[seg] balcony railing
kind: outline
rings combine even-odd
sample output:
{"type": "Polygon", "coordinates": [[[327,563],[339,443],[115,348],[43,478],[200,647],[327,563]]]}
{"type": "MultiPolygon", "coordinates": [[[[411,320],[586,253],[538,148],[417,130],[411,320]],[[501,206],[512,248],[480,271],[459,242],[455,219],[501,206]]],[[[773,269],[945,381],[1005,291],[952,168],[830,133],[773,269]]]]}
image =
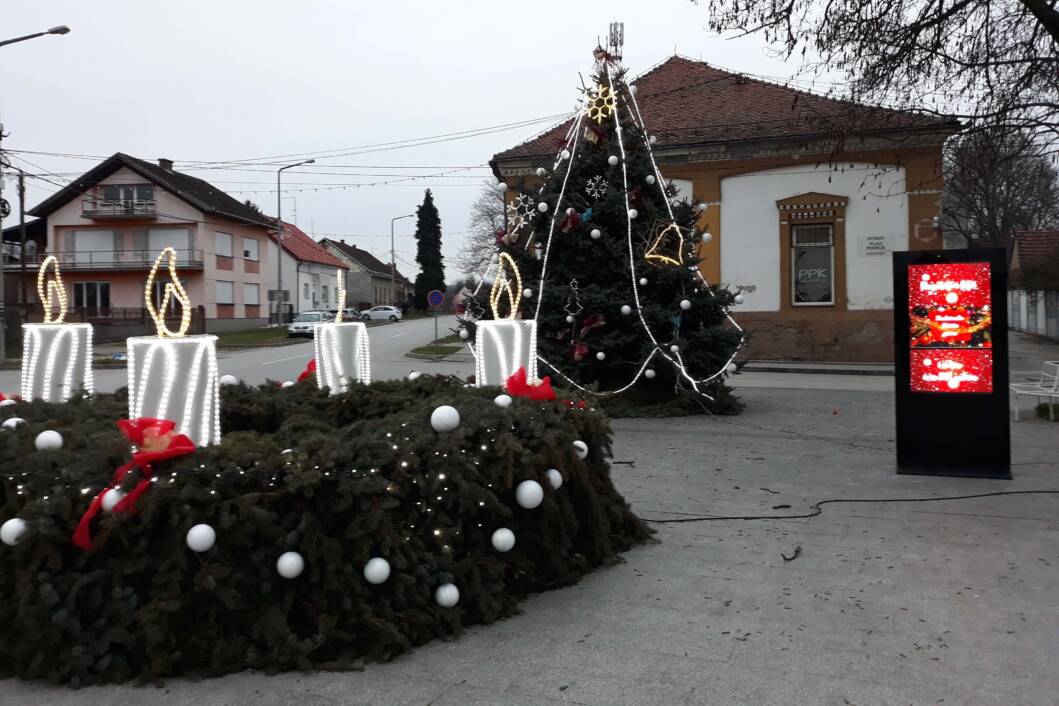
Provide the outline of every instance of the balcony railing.
{"type": "Polygon", "coordinates": [[[154,199],[119,199],[115,200],[92,198],[82,199],[82,216],[88,218],[156,218],[156,205],[154,199]]]}
{"type": "MultiPolygon", "coordinates": [[[[62,270],[75,269],[120,270],[145,269],[151,267],[158,255],[158,250],[104,250],[102,251],[81,251],[37,254],[26,258],[28,270],[38,268],[43,260],[50,255],[56,256],[62,270]]],[[[203,269],[203,251],[190,249],[176,250],[176,266],[182,269],[203,269]]],[[[8,261],[7,269],[18,268],[19,264],[8,261]]]]}

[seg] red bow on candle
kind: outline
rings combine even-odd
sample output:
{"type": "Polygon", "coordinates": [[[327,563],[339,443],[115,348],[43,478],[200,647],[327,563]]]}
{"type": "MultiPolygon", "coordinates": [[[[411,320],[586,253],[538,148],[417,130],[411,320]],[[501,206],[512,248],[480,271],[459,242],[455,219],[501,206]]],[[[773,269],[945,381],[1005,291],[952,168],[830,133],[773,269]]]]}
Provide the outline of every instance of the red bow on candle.
{"type": "Polygon", "coordinates": [[[315,358],[310,360],[305,369],[297,378],[297,382],[301,382],[309,378],[316,370],[316,362],[315,358]]]}
{"type": "Polygon", "coordinates": [[[113,507],[113,512],[134,512],[136,500],[150,487],[152,464],[190,453],[195,450],[195,445],[186,435],[174,433],[175,421],[150,418],[141,418],[132,420],[119,420],[118,425],[122,432],[137,449],[132,454],[132,461],[117,468],[110,484],[95,496],[79,523],[73,536],[73,544],[84,550],[91,549],[91,521],[100,511],[104,497],[108,491],[118,488],[128,472],[138,467],[144,476],[132,490],[113,507]]]}
{"type": "Polygon", "coordinates": [[[527,374],[524,367],[520,367],[506,382],[505,388],[512,395],[526,398],[537,401],[548,401],[556,399],[556,395],[551,385],[550,377],[546,377],[538,381],[531,382],[527,381],[527,374]]]}

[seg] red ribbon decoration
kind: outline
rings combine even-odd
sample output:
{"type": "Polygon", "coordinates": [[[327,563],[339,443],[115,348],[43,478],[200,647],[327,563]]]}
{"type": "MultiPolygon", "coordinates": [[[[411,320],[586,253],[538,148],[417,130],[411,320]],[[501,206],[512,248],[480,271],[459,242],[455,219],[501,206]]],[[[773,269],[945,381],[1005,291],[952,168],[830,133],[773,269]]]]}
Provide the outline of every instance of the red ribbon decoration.
{"type": "Polygon", "coordinates": [[[174,434],[175,421],[150,418],[140,418],[132,420],[118,420],[118,425],[124,435],[138,450],[132,453],[132,461],[117,468],[110,484],[95,496],[80,521],[73,535],[74,545],[86,551],[92,547],[91,522],[101,509],[104,495],[112,489],[118,488],[129,471],[139,467],[144,477],[133,489],[113,507],[113,512],[134,512],[137,499],[151,486],[152,464],[190,453],[195,450],[195,444],[185,434],[174,434]]]}
{"type": "Polygon", "coordinates": [[[522,397],[537,401],[548,401],[556,399],[556,394],[551,386],[550,377],[545,377],[535,384],[528,383],[525,367],[520,367],[514,374],[507,379],[505,387],[511,395],[522,397]]]}
{"type": "Polygon", "coordinates": [[[300,373],[297,379],[297,382],[301,382],[307,379],[316,372],[316,362],[315,358],[311,358],[304,371],[300,373]]]}

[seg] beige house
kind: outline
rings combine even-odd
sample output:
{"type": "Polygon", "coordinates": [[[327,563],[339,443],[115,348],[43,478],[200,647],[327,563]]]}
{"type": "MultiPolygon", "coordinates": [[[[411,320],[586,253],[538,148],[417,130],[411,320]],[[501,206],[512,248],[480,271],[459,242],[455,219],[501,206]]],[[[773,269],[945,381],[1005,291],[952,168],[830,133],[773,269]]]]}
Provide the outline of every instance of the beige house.
{"type": "Polygon", "coordinates": [[[407,301],[413,292],[413,284],[395,268],[391,273],[391,268],[367,251],[340,240],[325,239],[319,242],[330,253],[341,260],[348,268],[346,284],[347,300],[348,305],[359,308],[368,308],[378,305],[392,305],[399,306],[407,301]],[[394,291],[391,296],[391,287],[394,291]]]}

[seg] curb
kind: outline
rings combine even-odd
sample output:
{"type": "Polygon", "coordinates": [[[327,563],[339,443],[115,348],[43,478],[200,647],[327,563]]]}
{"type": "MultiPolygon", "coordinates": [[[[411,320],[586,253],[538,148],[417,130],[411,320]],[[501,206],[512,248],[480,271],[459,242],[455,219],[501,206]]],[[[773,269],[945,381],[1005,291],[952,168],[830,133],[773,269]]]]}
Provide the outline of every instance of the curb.
{"type": "Polygon", "coordinates": [[[742,366],[739,372],[797,373],[806,374],[818,374],[864,376],[884,376],[893,377],[895,373],[892,365],[880,364],[819,364],[791,363],[764,361],[750,361],[742,366]]]}

